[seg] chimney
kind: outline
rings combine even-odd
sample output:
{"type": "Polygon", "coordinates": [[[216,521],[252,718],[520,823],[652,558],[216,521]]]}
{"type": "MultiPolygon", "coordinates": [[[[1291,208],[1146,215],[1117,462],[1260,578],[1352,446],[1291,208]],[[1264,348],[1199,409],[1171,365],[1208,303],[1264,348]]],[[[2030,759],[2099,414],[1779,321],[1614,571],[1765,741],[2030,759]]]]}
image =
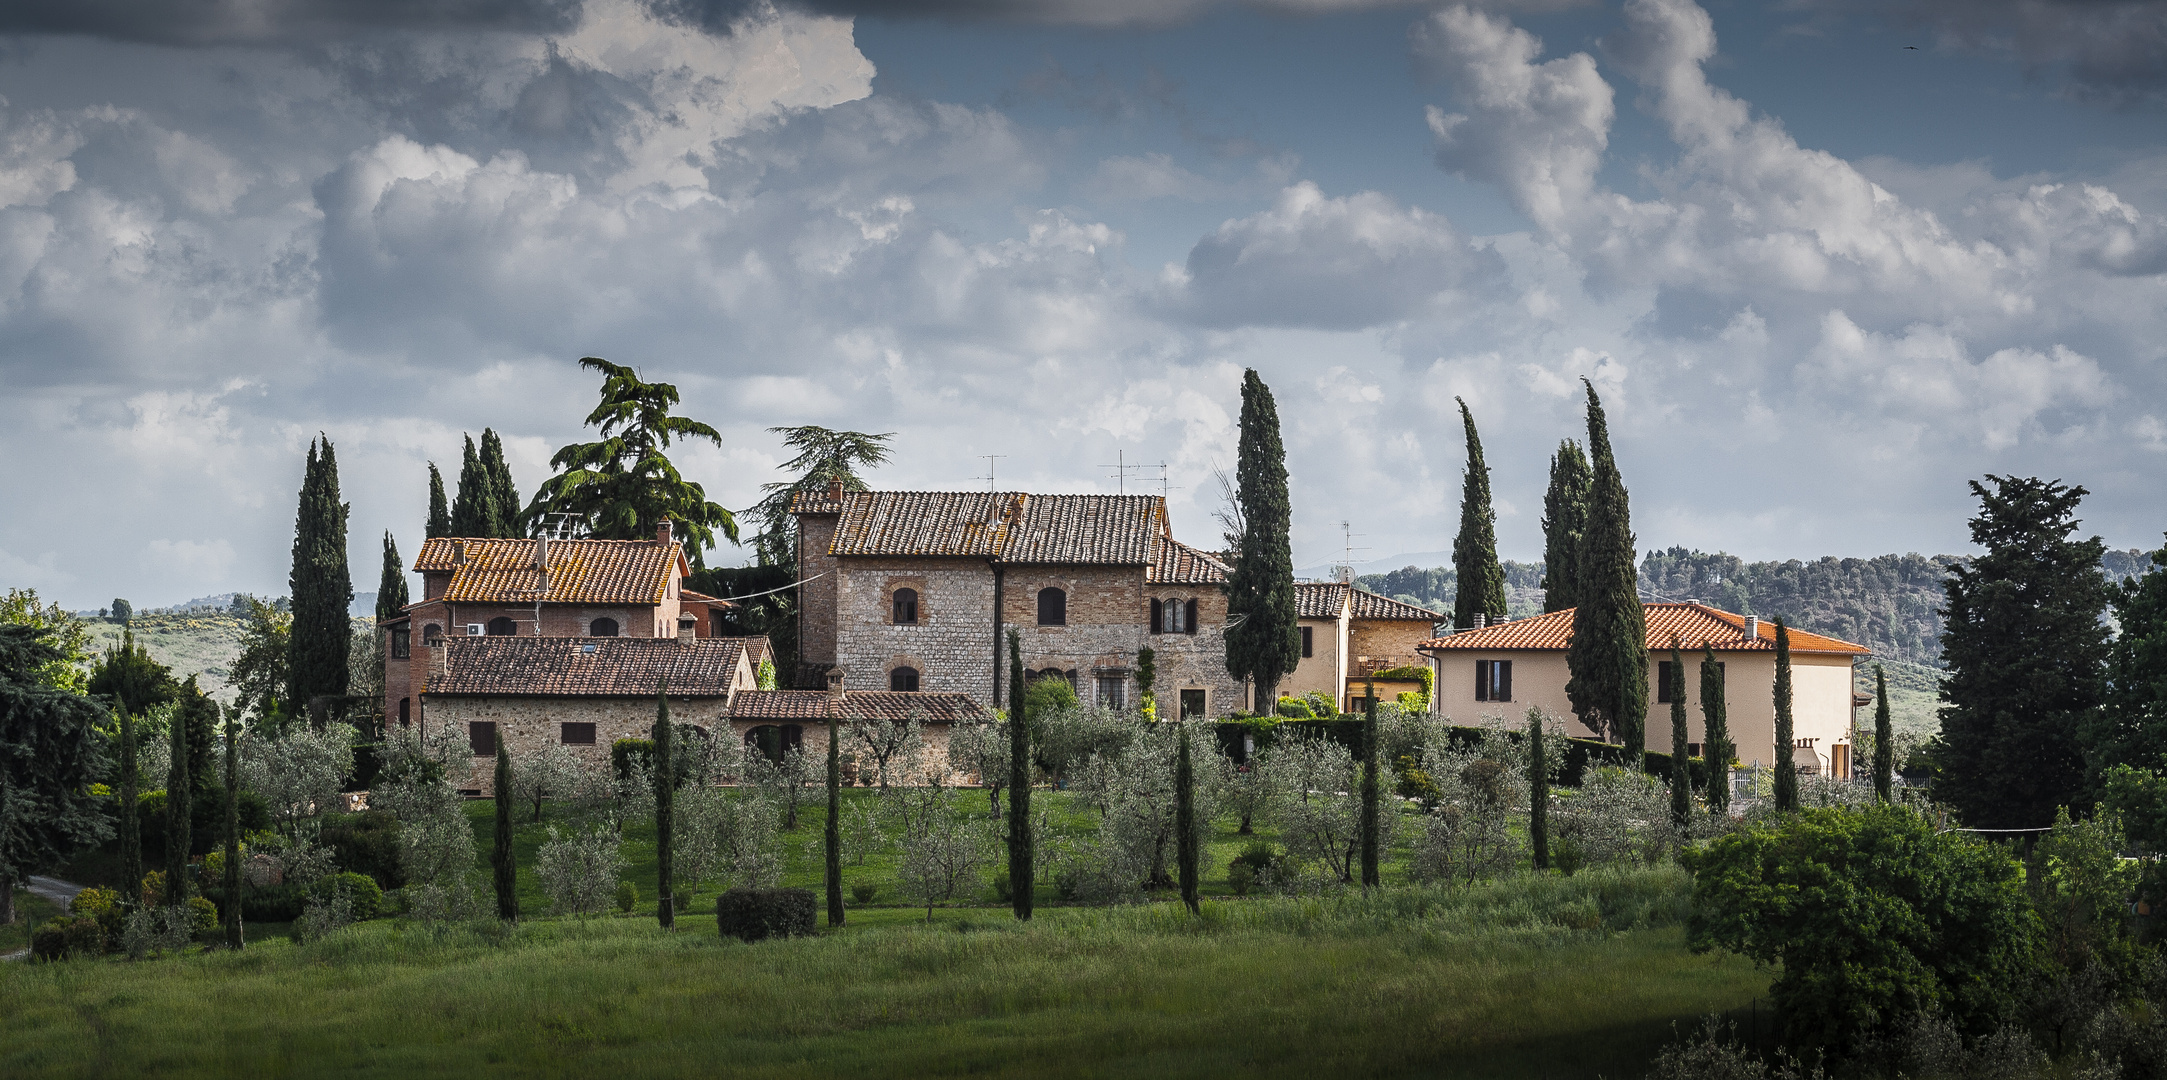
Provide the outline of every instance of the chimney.
{"type": "Polygon", "coordinates": [[[842,480],[838,477],[834,477],[829,480],[828,487],[828,499],[832,501],[840,501],[844,489],[842,480]]]}
{"type": "Polygon", "coordinates": [[[454,566],[462,566],[468,561],[463,539],[453,539],[454,553],[453,560],[454,566]]]}
{"type": "Polygon", "coordinates": [[[828,701],[831,716],[840,717],[846,694],[844,686],[844,669],[838,665],[829,668],[826,674],[826,680],[828,701]]]}
{"type": "Polygon", "coordinates": [[[1759,620],[1757,615],[1747,615],[1745,619],[1744,635],[1749,639],[1759,639],[1759,620]]]}
{"type": "Polygon", "coordinates": [[[677,630],[676,639],[681,643],[690,643],[694,641],[696,636],[697,618],[690,611],[680,613],[677,622],[677,630]]]}
{"type": "Polygon", "coordinates": [[[1487,618],[1486,613],[1477,612],[1473,616],[1473,629],[1481,629],[1486,626],[1487,618]]]}
{"type": "Polygon", "coordinates": [[[443,682],[448,676],[447,649],[444,644],[444,639],[439,638],[434,646],[425,646],[427,657],[426,671],[423,687],[416,693],[425,693],[431,688],[443,682]]]}
{"type": "Polygon", "coordinates": [[[535,538],[535,565],[537,570],[540,594],[546,596],[549,591],[548,540],[547,534],[538,534],[535,538]]]}
{"type": "Polygon", "coordinates": [[[665,518],[656,525],[656,543],[666,545],[672,542],[672,524],[669,519],[665,518]]]}

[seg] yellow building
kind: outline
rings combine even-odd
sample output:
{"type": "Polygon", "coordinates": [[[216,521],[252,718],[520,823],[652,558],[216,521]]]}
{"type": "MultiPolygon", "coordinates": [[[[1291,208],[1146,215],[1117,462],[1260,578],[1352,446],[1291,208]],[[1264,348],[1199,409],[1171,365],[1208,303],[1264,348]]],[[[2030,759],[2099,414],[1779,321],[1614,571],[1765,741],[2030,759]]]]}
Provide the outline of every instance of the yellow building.
{"type": "MultiPolygon", "coordinates": [[[[1364,678],[1372,673],[1397,667],[1418,666],[1428,662],[1418,648],[1436,633],[1436,624],[1446,619],[1445,615],[1372,593],[1346,582],[1318,583],[1296,583],[1301,656],[1296,669],[1280,682],[1277,693],[1300,698],[1315,691],[1333,700],[1342,711],[1354,712],[1366,688],[1364,678]]],[[[1419,682],[1383,681],[1376,683],[1379,699],[1390,702],[1399,691],[1421,688],[1419,682]]],[[[1271,705],[1265,702],[1259,711],[1268,711],[1271,705]]]]}

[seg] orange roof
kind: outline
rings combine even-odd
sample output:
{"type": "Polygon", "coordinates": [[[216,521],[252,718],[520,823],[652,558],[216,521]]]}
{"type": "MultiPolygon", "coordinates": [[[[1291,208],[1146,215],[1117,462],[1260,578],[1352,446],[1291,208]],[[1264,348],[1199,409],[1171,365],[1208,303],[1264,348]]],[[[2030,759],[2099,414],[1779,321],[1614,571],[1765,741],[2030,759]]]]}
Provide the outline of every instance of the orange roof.
{"type": "MultiPolygon", "coordinates": [[[[1775,630],[1772,620],[1760,620],[1756,637],[1745,637],[1745,617],[1696,603],[1643,603],[1643,612],[1647,630],[1646,647],[1652,651],[1669,649],[1675,637],[1684,650],[1697,650],[1710,643],[1717,652],[1775,651],[1775,630]]],[[[1424,651],[1464,651],[1565,650],[1570,644],[1574,613],[1573,608],[1422,641],[1417,647],[1424,651]]],[[[1792,652],[1847,655],[1871,655],[1870,648],[1791,627],[1789,635],[1792,652]]]]}
{"type": "MultiPolygon", "coordinates": [[[[660,604],[672,577],[690,572],[679,545],[648,540],[634,541],[579,539],[549,541],[549,585],[540,602],[603,604],[660,604]]],[[[535,567],[536,541],[527,539],[430,538],[425,543],[412,568],[422,572],[451,572],[453,577],[442,599],[456,602],[533,603],[541,583],[535,567]]]]}
{"type": "Polygon", "coordinates": [[[833,499],[826,493],[800,493],[793,501],[794,514],[831,513],[840,515],[828,553],[835,556],[920,556],[981,558],[1010,563],[1128,565],[1163,569],[1185,583],[1212,583],[1212,560],[1200,552],[1167,552],[1161,543],[1171,538],[1162,496],[1042,495],[1011,492],[848,491],[833,499]]]}

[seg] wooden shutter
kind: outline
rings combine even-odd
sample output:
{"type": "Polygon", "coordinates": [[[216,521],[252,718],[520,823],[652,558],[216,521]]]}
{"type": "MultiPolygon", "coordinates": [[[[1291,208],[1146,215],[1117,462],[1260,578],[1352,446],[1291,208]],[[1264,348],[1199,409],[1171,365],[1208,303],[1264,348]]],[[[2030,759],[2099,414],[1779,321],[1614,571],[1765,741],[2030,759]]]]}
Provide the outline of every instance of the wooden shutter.
{"type": "Polygon", "coordinates": [[[1163,605],[1160,599],[1154,598],[1150,600],[1149,619],[1149,632],[1153,634],[1159,634],[1163,632],[1163,605]]]}
{"type": "Polygon", "coordinates": [[[1475,662],[1476,678],[1476,701],[1490,701],[1489,693],[1490,673],[1490,661],[1479,660],[1475,662]]]}
{"type": "Polygon", "coordinates": [[[1301,657],[1308,658],[1313,656],[1313,627],[1307,626],[1300,626],[1299,631],[1301,646],[1301,657]]]}
{"type": "Polygon", "coordinates": [[[1513,700],[1512,687],[1512,662],[1508,660],[1496,661],[1498,675],[1499,689],[1496,700],[1509,702],[1513,700]]]}
{"type": "Polygon", "coordinates": [[[1186,615],[1184,632],[1192,636],[1197,633],[1198,609],[1198,601],[1192,598],[1186,602],[1185,615],[1186,615]]]}

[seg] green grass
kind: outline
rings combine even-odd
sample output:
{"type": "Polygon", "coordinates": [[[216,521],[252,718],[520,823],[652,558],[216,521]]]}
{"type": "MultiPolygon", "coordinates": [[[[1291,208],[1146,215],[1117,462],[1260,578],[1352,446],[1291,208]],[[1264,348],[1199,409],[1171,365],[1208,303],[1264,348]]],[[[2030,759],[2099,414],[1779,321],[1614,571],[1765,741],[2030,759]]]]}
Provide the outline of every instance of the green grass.
{"type": "MultiPolygon", "coordinates": [[[[1938,732],[1939,686],[1943,673],[1933,667],[1892,660],[1882,660],[1887,675],[1892,727],[1899,733],[1934,734],[1938,732]]],[[[1855,690],[1871,696],[1875,689],[1872,664],[1855,668],[1855,690]]],[[[1870,704],[1858,712],[1859,723],[1870,732],[1872,723],[1872,708],[1870,704]]]]}
{"type": "Polygon", "coordinates": [[[32,931],[39,925],[62,911],[61,907],[31,893],[25,887],[18,887],[14,894],[16,921],[12,924],[0,924],[0,954],[11,953],[28,947],[32,931]]]}
{"type": "Polygon", "coordinates": [[[707,919],[689,918],[667,935],[649,919],[529,920],[510,934],[464,928],[439,937],[418,926],[373,921],[307,947],[279,941],[139,964],[110,959],[0,969],[0,1076],[212,1075],[826,1076],[1447,1075],[1458,1077],[1634,1076],[1673,1029],[1708,1011],[1742,1008],[1764,993],[1769,975],[1736,958],[1693,956],[1682,948],[1683,872],[1669,867],[1626,874],[1512,879],[1461,893],[1397,888],[1375,898],[1214,900],[1198,920],[1165,903],[1113,909],[1057,908],[1022,926],[1000,910],[943,910],[929,927],[901,908],[853,914],[851,927],[809,939],[746,945],[721,940],[707,919]]]}
{"type": "MultiPolygon", "coordinates": [[[[137,615],[125,628],[133,631],[136,640],[154,660],[168,667],[178,682],[197,675],[200,690],[223,699],[226,695],[232,666],[239,657],[243,620],[230,614],[202,612],[191,614],[137,615]]],[[[124,627],[117,621],[89,619],[92,652],[96,655],[122,638],[124,627]]]]}

